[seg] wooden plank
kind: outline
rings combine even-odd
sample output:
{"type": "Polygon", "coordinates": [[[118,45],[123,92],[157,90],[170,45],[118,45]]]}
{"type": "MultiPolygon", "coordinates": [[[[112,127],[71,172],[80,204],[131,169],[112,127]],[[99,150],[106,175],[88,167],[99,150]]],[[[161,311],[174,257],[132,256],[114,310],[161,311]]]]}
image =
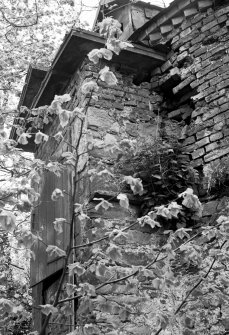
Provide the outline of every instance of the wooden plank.
{"type": "Polygon", "coordinates": [[[52,245],[57,246],[61,249],[66,250],[69,240],[69,224],[63,224],[63,231],[60,235],[55,231],[53,223],[56,218],[65,218],[69,223],[71,214],[70,208],[71,202],[71,173],[66,169],[61,172],[60,178],[51,172],[45,172],[43,178],[43,188],[41,192],[40,202],[33,216],[34,220],[32,225],[34,228],[34,232],[39,232],[43,242],[39,242],[37,246],[34,246],[33,250],[36,255],[35,260],[31,261],[31,286],[46,278],[62,268],[63,264],[63,258],[47,255],[46,250],[47,245],[52,245]],[[52,201],[51,198],[52,193],[56,187],[68,193],[56,201],[52,201]]]}
{"type": "MultiPolygon", "coordinates": [[[[38,306],[44,303],[43,298],[43,293],[42,295],[43,289],[43,284],[42,282],[32,288],[33,305],[38,306]]],[[[33,329],[39,332],[41,330],[42,322],[42,317],[41,313],[39,309],[34,308],[32,313],[33,323],[33,329]]]]}

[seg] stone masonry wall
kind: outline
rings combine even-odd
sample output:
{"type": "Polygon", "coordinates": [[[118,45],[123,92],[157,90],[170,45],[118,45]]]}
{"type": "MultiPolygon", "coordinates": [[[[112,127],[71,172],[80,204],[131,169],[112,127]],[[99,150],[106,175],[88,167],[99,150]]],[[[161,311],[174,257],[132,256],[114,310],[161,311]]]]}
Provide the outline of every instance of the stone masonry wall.
{"type": "Polygon", "coordinates": [[[184,149],[191,154],[192,165],[195,167],[206,165],[212,162],[217,163],[229,153],[229,116],[228,112],[229,108],[229,56],[228,52],[229,40],[229,6],[225,6],[216,10],[210,9],[206,12],[200,13],[190,19],[185,20],[179,28],[173,30],[163,42],[170,49],[167,60],[161,67],[153,71],[152,82],[153,89],[164,92],[165,100],[163,107],[164,111],[168,118],[183,121],[183,133],[185,133],[185,139],[183,143],[184,149]]]}

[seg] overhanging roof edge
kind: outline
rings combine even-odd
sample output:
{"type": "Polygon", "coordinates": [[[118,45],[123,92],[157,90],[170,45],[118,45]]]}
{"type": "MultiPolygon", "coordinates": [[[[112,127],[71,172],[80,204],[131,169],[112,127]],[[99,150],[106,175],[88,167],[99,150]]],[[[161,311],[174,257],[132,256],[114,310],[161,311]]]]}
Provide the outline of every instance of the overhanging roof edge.
{"type": "MultiPolygon", "coordinates": [[[[70,32],[63,43],[62,44],[55,57],[51,67],[49,71],[48,71],[38,92],[31,106],[31,108],[35,108],[38,103],[41,96],[44,91],[46,86],[50,79],[52,75],[52,73],[63,52],[73,36],[76,37],[85,39],[92,42],[95,42],[101,45],[105,45],[105,39],[102,37],[97,33],[89,31],[81,30],[76,30],[74,29],[70,31],[70,32]]],[[[153,50],[153,49],[137,45],[134,45],[134,48],[129,47],[125,50],[127,50],[132,53],[143,55],[144,55],[155,60],[162,62],[166,61],[166,57],[164,53],[157,51],[153,50]]]]}

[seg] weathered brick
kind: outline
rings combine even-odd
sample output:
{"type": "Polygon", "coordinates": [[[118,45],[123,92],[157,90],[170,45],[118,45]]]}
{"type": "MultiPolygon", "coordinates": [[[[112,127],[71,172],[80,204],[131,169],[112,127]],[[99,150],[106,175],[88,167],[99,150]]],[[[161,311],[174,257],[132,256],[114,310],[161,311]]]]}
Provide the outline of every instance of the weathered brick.
{"type": "Polygon", "coordinates": [[[190,49],[189,47],[189,53],[191,54],[195,53],[196,50],[199,49],[199,45],[198,44],[194,44],[190,49]]]}
{"type": "Polygon", "coordinates": [[[172,66],[171,62],[169,60],[165,62],[161,67],[161,71],[164,72],[170,69],[172,66]]]}
{"type": "Polygon", "coordinates": [[[216,108],[208,110],[208,111],[203,114],[202,120],[204,121],[211,118],[220,113],[220,110],[217,106],[216,108]]]}
{"type": "Polygon", "coordinates": [[[223,133],[222,132],[218,132],[216,133],[211,135],[210,137],[210,141],[213,142],[218,140],[222,138],[223,137],[223,133]]]}
{"type": "Polygon", "coordinates": [[[202,19],[204,20],[202,21],[203,25],[205,25],[211,22],[215,19],[215,15],[214,14],[208,15],[202,19]]]}
{"type": "Polygon", "coordinates": [[[182,147],[184,148],[182,149],[186,151],[185,152],[189,153],[193,152],[196,148],[195,143],[192,144],[187,146],[182,147]]]}
{"type": "Polygon", "coordinates": [[[196,147],[199,148],[204,146],[210,143],[209,137],[204,137],[204,138],[200,140],[195,143],[196,147]]]}
{"type": "Polygon", "coordinates": [[[208,50],[206,46],[199,48],[194,52],[194,56],[197,57],[207,52],[207,50],[208,50]]]}
{"type": "Polygon", "coordinates": [[[222,121],[220,122],[219,122],[215,124],[214,125],[213,129],[216,131],[218,131],[222,129],[223,129],[223,128],[225,124],[226,123],[222,121]]]}
{"type": "Polygon", "coordinates": [[[204,32],[211,29],[213,27],[218,24],[218,22],[215,18],[215,20],[211,21],[205,25],[203,27],[202,25],[201,31],[204,32]]]}
{"type": "Polygon", "coordinates": [[[205,150],[202,148],[195,150],[192,154],[192,159],[196,159],[204,155],[205,154],[205,150]]]}
{"type": "Polygon", "coordinates": [[[201,131],[196,133],[196,136],[198,140],[202,138],[210,135],[211,133],[212,132],[206,129],[205,129],[201,130],[201,131]]]}
{"type": "Polygon", "coordinates": [[[209,162],[216,159],[228,154],[229,152],[229,148],[221,148],[223,149],[219,149],[215,151],[204,156],[204,160],[205,162],[209,162]]]}
{"type": "Polygon", "coordinates": [[[193,136],[186,138],[183,143],[183,144],[181,145],[186,146],[190,144],[193,144],[195,141],[195,137],[193,136]]]}
{"type": "Polygon", "coordinates": [[[205,148],[206,152],[212,151],[213,150],[217,148],[218,146],[219,145],[215,142],[213,143],[212,143],[206,146],[205,148]]]}
{"type": "Polygon", "coordinates": [[[207,81],[202,84],[203,85],[198,86],[198,87],[197,91],[200,92],[203,90],[207,89],[209,87],[209,83],[207,81]]]}
{"type": "Polygon", "coordinates": [[[209,95],[206,97],[205,98],[206,102],[209,102],[216,99],[225,94],[226,90],[225,92],[225,89],[223,89],[219,91],[214,93],[214,94],[209,95]]]}
{"type": "Polygon", "coordinates": [[[227,21],[227,15],[223,15],[218,18],[218,23],[220,24],[226,21],[227,21]]]}
{"type": "Polygon", "coordinates": [[[223,15],[225,15],[225,13],[224,8],[222,8],[218,10],[215,12],[215,15],[217,18],[223,15]]]}
{"type": "Polygon", "coordinates": [[[190,76],[187,78],[177,86],[173,88],[173,93],[176,94],[182,89],[188,85],[193,81],[195,80],[195,76],[193,75],[191,76],[190,76]]]}
{"type": "Polygon", "coordinates": [[[215,103],[218,103],[216,104],[220,106],[226,103],[227,101],[228,103],[228,97],[225,95],[221,97],[216,100],[215,103]]]}
{"type": "Polygon", "coordinates": [[[200,64],[200,69],[197,73],[196,75],[198,79],[208,74],[209,74],[209,73],[211,70],[211,64],[210,64],[205,68],[203,70],[200,64]]]}
{"type": "Polygon", "coordinates": [[[178,54],[177,61],[178,63],[182,61],[184,58],[188,56],[188,52],[186,51],[184,52],[182,52],[179,56],[178,54]]]}
{"type": "Polygon", "coordinates": [[[215,34],[220,28],[219,24],[216,25],[209,30],[210,35],[211,34],[215,34]]]}
{"type": "Polygon", "coordinates": [[[202,13],[198,13],[198,14],[191,18],[191,22],[192,24],[196,24],[197,23],[203,19],[203,14],[202,13]]]}
{"type": "Polygon", "coordinates": [[[219,76],[215,77],[214,75],[214,78],[210,80],[210,84],[209,82],[210,86],[212,86],[216,85],[222,81],[221,77],[219,76]]]}
{"type": "Polygon", "coordinates": [[[222,81],[218,84],[216,85],[218,86],[216,86],[218,90],[222,90],[221,89],[229,86],[229,79],[222,81]]]}
{"type": "Polygon", "coordinates": [[[229,136],[229,128],[225,128],[227,129],[223,129],[223,133],[225,137],[229,136]]]}
{"type": "Polygon", "coordinates": [[[190,163],[192,167],[197,167],[203,165],[203,160],[204,159],[201,158],[191,161],[191,163],[190,163]]]}
{"type": "Polygon", "coordinates": [[[184,30],[180,33],[180,38],[182,38],[186,36],[192,32],[192,29],[190,28],[188,28],[184,30]]]}

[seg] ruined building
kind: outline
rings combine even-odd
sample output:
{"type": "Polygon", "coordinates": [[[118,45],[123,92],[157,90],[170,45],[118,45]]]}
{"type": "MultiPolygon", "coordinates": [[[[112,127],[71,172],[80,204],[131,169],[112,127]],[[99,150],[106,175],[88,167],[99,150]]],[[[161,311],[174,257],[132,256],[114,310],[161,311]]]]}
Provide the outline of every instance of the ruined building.
{"type": "MultiPolygon", "coordinates": [[[[98,10],[96,22],[100,21],[104,15],[112,16],[122,24],[123,39],[131,41],[135,47],[124,50],[107,63],[118,79],[118,85],[110,87],[99,81],[98,100],[91,99],[88,111],[87,126],[96,142],[105,138],[115,143],[122,138],[139,139],[157,136],[158,127],[162,127],[169,137],[175,134],[179,137],[184,151],[190,159],[190,166],[201,172],[204,168],[224,163],[229,152],[229,28],[229,4],[227,0],[174,0],[168,8],[162,8],[139,1],[133,2],[126,0],[106,1],[110,5],[117,4],[111,11],[102,4],[98,10]]],[[[31,67],[28,72],[25,85],[21,96],[20,105],[31,109],[46,105],[50,105],[56,95],[71,94],[71,100],[64,105],[67,110],[72,110],[76,107],[82,107],[88,97],[83,94],[80,89],[84,80],[96,78],[99,68],[88,60],[87,54],[93,49],[103,47],[105,40],[95,31],[72,30],[65,38],[57,53],[50,69],[46,71],[31,67]]],[[[65,250],[68,244],[69,228],[67,224],[62,234],[58,235],[51,224],[57,217],[69,218],[71,210],[72,180],[71,171],[64,170],[60,178],[50,172],[44,173],[40,186],[41,196],[39,206],[34,209],[32,220],[32,231],[39,231],[46,244],[56,245],[65,250]],[[57,203],[50,200],[54,188],[65,189],[65,196],[57,203]]],[[[94,210],[97,203],[94,198],[111,198],[117,191],[116,185],[105,180],[103,176],[91,180],[89,176],[78,183],[75,202],[82,203],[88,200],[88,215],[91,221],[84,225],[77,224],[75,234],[77,244],[86,239],[95,239],[93,229],[96,225],[95,220],[99,217],[103,217],[103,223],[99,228],[100,234],[106,225],[111,230],[115,227],[123,225],[123,220],[134,220],[139,214],[139,204],[132,200],[129,213],[119,206],[118,202],[112,200],[113,207],[103,213],[94,210]]],[[[31,283],[35,305],[51,302],[63,267],[63,257],[47,257],[45,244],[40,243],[35,250],[36,258],[31,265],[31,283]]],[[[51,137],[48,141],[37,146],[32,139],[23,149],[34,152],[36,158],[47,160],[63,160],[62,153],[70,150],[79,141],[80,121],[76,118],[66,130],[65,141],[57,141],[50,136],[57,133],[60,128],[59,119],[55,118],[52,123],[44,127],[43,131],[51,137]]],[[[89,153],[83,154],[86,148],[85,138],[82,137],[81,149],[82,154],[78,163],[78,176],[86,176],[88,157],[91,170],[102,160],[105,165],[111,166],[115,158],[115,153],[108,153],[101,148],[94,148],[89,153]]],[[[128,265],[144,264],[146,255],[135,255],[134,250],[140,241],[147,245],[151,237],[151,233],[137,229],[132,231],[132,248],[125,249],[125,241],[119,241],[123,246],[123,258],[128,265]]],[[[226,198],[210,201],[205,199],[204,216],[208,218],[219,210],[226,199],[226,198]]],[[[42,314],[35,309],[34,316],[34,329],[40,330],[42,322],[42,314]]],[[[71,330],[67,324],[59,333],[64,334],[71,330]]],[[[58,332],[56,324],[50,325],[53,333],[58,332]]],[[[72,305],[73,314],[70,321],[74,323],[74,310],[76,306],[72,305]]],[[[16,132],[12,131],[11,138],[17,140],[16,132]]]]}

